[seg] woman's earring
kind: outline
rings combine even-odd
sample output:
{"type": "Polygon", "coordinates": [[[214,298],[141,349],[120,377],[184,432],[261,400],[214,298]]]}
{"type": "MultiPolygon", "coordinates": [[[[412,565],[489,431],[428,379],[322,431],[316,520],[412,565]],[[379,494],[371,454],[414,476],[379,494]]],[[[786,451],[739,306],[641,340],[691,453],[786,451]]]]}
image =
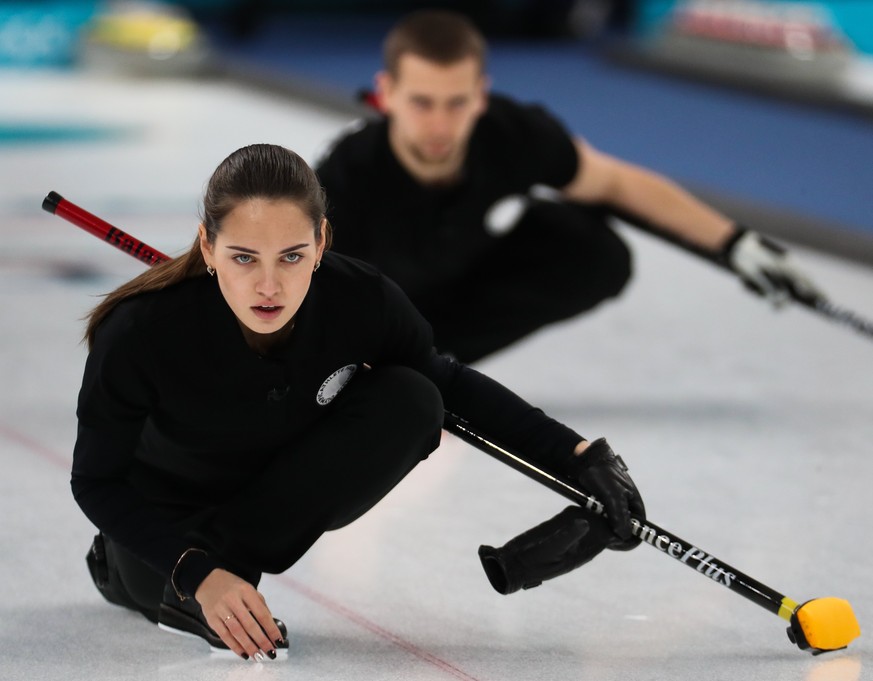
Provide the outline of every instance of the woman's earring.
{"type": "Polygon", "coordinates": [[[313,271],[314,272],[318,270],[321,264],[320,260],[319,262],[318,260],[315,264],[313,271]]]}
{"type": "Polygon", "coordinates": [[[207,265],[207,267],[206,269],[208,273],[210,276],[214,276],[215,274],[215,270],[211,265],[207,265]]]}

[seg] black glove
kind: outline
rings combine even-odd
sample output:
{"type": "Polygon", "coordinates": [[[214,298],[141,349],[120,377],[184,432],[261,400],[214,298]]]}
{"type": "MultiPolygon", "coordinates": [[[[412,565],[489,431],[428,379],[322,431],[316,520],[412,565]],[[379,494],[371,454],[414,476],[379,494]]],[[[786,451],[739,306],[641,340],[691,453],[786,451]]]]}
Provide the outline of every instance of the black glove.
{"type": "Polygon", "coordinates": [[[618,550],[631,550],[640,543],[640,539],[633,536],[630,519],[631,513],[642,521],[645,517],[645,508],[641,497],[622,459],[615,454],[604,438],[599,438],[591,443],[581,455],[571,455],[568,467],[568,474],[571,479],[581,485],[584,491],[588,492],[604,505],[610,526],[615,534],[623,540],[619,545],[609,547],[618,550]]]}
{"type": "Polygon", "coordinates": [[[525,532],[499,548],[483,545],[479,549],[479,556],[489,581],[496,591],[505,595],[519,590],[532,588],[547,580],[564,574],[588,562],[606,548],[621,542],[613,533],[604,520],[595,513],[579,506],[570,506],[553,518],[525,532]]]}
{"type": "Polygon", "coordinates": [[[724,247],[721,256],[729,268],[738,275],[747,288],[764,297],[776,307],[780,307],[793,298],[809,304],[814,304],[817,299],[824,299],[823,295],[808,277],[800,271],[785,248],[744,227],[738,226],[736,232],[724,247]]]}

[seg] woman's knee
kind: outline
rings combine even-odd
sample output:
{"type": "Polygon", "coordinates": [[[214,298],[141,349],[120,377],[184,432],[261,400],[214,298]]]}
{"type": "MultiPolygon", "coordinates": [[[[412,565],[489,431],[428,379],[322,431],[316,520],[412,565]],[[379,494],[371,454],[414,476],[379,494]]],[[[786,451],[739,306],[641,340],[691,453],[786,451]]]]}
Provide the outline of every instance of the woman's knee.
{"type": "Polygon", "coordinates": [[[363,378],[368,384],[367,397],[368,403],[374,408],[374,418],[384,418],[414,430],[430,431],[441,427],[444,413],[442,398],[436,386],[422,374],[410,368],[401,366],[384,366],[369,370],[363,378]]]}

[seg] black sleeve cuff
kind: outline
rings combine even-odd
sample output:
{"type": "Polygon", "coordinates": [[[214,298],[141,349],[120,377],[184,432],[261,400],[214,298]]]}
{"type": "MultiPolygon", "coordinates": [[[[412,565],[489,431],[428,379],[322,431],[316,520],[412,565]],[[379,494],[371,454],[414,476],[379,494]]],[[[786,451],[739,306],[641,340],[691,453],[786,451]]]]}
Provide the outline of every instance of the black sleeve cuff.
{"type": "Polygon", "coordinates": [[[184,596],[193,598],[201,583],[212,571],[220,566],[218,562],[206,553],[198,551],[192,551],[180,562],[175,573],[175,585],[184,596]]]}

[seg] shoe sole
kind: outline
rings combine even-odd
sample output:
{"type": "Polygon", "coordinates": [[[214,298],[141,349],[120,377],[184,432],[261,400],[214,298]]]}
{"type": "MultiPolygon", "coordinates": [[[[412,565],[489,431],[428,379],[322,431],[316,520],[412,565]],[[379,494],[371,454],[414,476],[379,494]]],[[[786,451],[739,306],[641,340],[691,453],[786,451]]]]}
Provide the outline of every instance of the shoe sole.
{"type": "MultiPolygon", "coordinates": [[[[211,654],[215,656],[223,656],[236,658],[240,657],[227,647],[211,630],[207,628],[197,619],[175,609],[162,604],[160,610],[160,620],[158,624],[158,628],[169,633],[204,641],[209,645],[211,654]]],[[[287,658],[288,648],[276,648],[277,658],[287,658]]],[[[271,659],[264,655],[267,660],[271,659]]]]}

